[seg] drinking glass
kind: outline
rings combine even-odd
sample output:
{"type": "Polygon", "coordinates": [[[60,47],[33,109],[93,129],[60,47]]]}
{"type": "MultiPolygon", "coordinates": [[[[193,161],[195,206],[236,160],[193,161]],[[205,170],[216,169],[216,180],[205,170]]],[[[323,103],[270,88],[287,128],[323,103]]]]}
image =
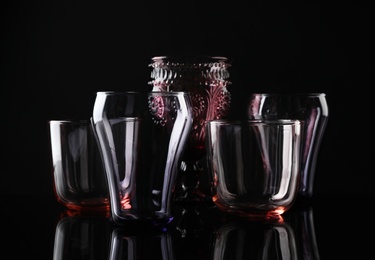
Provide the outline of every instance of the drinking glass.
{"type": "Polygon", "coordinates": [[[250,96],[248,108],[248,115],[250,119],[296,119],[304,121],[304,127],[302,144],[303,148],[302,170],[301,169],[298,197],[302,200],[309,200],[313,195],[313,191],[316,167],[319,150],[328,119],[328,107],[325,93],[290,93],[286,94],[276,93],[255,93],[250,96]]]}
{"type": "Polygon", "coordinates": [[[230,93],[227,88],[231,83],[229,80],[229,68],[231,64],[229,59],[225,57],[206,56],[196,55],[178,55],[174,56],[161,56],[152,58],[152,62],[149,66],[152,68],[150,85],[152,86],[152,91],[182,91],[189,92],[192,100],[194,116],[193,119],[193,126],[187,142],[186,147],[180,167],[175,201],[185,201],[196,202],[211,201],[211,196],[208,183],[208,174],[205,170],[204,164],[206,152],[205,143],[205,124],[207,120],[225,118],[229,112],[231,97],[230,93]]]}
{"type": "Polygon", "coordinates": [[[175,187],[178,167],[185,144],[192,125],[192,109],[190,97],[186,92],[151,92],[147,94],[130,92],[98,92],[96,98],[93,109],[92,124],[94,128],[102,155],[106,171],[110,197],[111,217],[116,224],[121,225],[144,227],[156,227],[169,223],[173,218],[171,210],[175,187]]]}
{"type": "Polygon", "coordinates": [[[53,167],[53,176],[54,192],[58,202],[68,209],[75,211],[109,211],[109,198],[108,189],[106,184],[104,167],[102,163],[98,146],[89,120],[50,120],[49,123],[50,136],[51,160],[53,167]]]}
{"type": "Polygon", "coordinates": [[[212,197],[214,204],[223,212],[243,217],[250,220],[279,220],[282,214],[293,205],[297,193],[298,175],[300,170],[301,122],[297,120],[213,120],[207,122],[207,158],[210,170],[212,197]]]}

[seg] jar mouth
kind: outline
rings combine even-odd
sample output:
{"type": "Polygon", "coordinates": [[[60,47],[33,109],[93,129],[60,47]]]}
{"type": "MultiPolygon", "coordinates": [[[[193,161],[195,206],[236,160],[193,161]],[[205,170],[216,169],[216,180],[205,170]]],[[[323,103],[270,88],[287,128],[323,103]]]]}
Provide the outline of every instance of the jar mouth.
{"type": "Polygon", "coordinates": [[[151,62],[150,67],[165,67],[163,66],[172,67],[177,67],[196,68],[212,66],[229,67],[231,62],[228,57],[222,56],[195,55],[188,54],[190,55],[176,55],[156,56],[151,58],[152,64],[151,62]]]}
{"type": "Polygon", "coordinates": [[[206,88],[219,89],[225,91],[227,85],[232,84],[229,80],[230,75],[229,68],[231,65],[227,57],[202,55],[192,55],[187,55],[156,56],[151,59],[152,63],[148,65],[151,69],[150,81],[147,83],[153,87],[153,91],[159,90],[176,91],[202,91],[206,88]]]}

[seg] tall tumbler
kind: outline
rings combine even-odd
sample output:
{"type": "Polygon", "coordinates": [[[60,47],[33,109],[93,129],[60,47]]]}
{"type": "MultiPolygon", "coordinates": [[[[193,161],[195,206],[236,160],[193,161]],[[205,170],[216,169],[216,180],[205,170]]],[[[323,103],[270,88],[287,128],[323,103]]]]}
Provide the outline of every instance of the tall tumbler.
{"type": "Polygon", "coordinates": [[[149,83],[153,91],[182,91],[189,92],[192,100],[193,110],[194,114],[193,121],[193,126],[187,142],[186,147],[180,167],[178,178],[176,201],[191,202],[200,202],[211,201],[211,195],[209,190],[208,177],[205,167],[205,158],[206,154],[205,139],[205,124],[208,120],[225,118],[229,112],[231,95],[227,88],[231,83],[229,80],[230,75],[229,70],[231,66],[230,60],[226,57],[195,55],[177,55],[173,56],[165,56],[153,57],[150,65],[151,69],[151,80],[149,83]]]}
{"type": "Polygon", "coordinates": [[[253,93],[250,97],[248,108],[248,115],[250,119],[298,119],[304,121],[304,134],[303,138],[302,165],[298,195],[299,200],[309,200],[313,195],[315,172],[319,149],[327,123],[328,117],[328,107],[325,93],[290,93],[286,94],[276,93],[253,93]]]}
{"type": "Polygon", "coordinates": [[[132,227],[156,227],[163,226],[173,219],[171,209],[174,193],[178,167],[185,144],[192,125],[192,110],[190,96],[183,92],[150,92],[146,96],[141,93],[130,92],[98,92],[96,98],[93,109],[92,124],[95,130],[101,150],[106,171],[110,197],[111,218],[115,224],[132,227]]]}

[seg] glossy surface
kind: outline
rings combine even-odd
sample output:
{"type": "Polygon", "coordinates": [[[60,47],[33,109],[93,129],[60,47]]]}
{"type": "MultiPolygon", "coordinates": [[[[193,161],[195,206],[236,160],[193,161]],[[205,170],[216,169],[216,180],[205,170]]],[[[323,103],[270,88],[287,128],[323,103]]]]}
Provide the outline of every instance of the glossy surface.
{"type": "MultiPolygon", "coordinates": [[[[14,196],[3,204],[2,209],[1,221],[3,225],[9,227],[3,230],[1,247],[4,258],[23,259],[34,257],[41,260],[60,259],[93,259],[107,260],[112,252],[120,252],[119,248],[110,246],[113,241],[120,238],[127,240],[120,242],[134,255],[143,256],[138,259],[191,259],[214,260],[213,256],[219,251],[234,255],[253,257],[258,253],[264,255],[274,253],[276,249],[281,249],[281,241],[285,242],[291,252],[297,252],[298,260],[344,259],[349,255],[354,255],[359,259],[367,259],[373,249],[373,229],[369,221],[364,221],[363,216],[354,212],[338,213],[337,209],[343,209],[347,203],[363,208],[370,204],[370,199],[352,196],[333,205],[333,199],[329,196],[315,197],[311,204],[302,205],[296,204],[283,216],[283,223],[246,222],[224,214],[214,206],[210,204],[204,205],[180,204],[173,206],[173,213],[175,217],[165,230],[146,232],[139,230],[118,229],[108,218],[91,216],[68,216],[62,206],[58,204],[52,195],[31,195],[27,198],[34,203],[25,205],[23,196],[14,196]],[[16,212],[20,204],[24,204],[24,210],[30,213],[27,219],[19,214],[9,217],[5,212],[16,212]],[[168,258],[160,256],[163,247],[167,248],[167,253],[173,251],[172,257],[168,258]],[[289,235],[280,239],[280,231],[274,229],[279,226],[289,235]],[[218,246],[218,237],[222,233],[222,246],[218,246]],[[35,204],[43,211],[36,211],[35,204]],[[228,226],[233,227],[225,235],[228,226]],[[233,235],[239,235],[238,239],[233,235]]],[[[128,258],[111,258],[115,260],[132,259],[128,254],[128,258]]]]}
{"type": "Polygon", "coordinates": [[[250,219],[277,219],[293,205],[297,192],[301,158],[301,137],[302,123],[297,120],[272,120],[268,121],[250,120],[245,121],[225,120],[212,120],[207,123],[207,159],[210,171],[212,196],[213,202],[223,211],[250,219]]]}
{"type": "Polygon", "coordinates": [[[53,170],[54,189],[56,197],[59,202],[70,210],[83,211],[107,211],[109,208],[109,198],[108,189],[106,184],[104,167],[101,160],[99,151],[92,129],[91,124],[89,120],[50,120],[49,125],[50,158],[53,170]]]}
{"type": "Polygon", "coordinates": [[[327,101],[325,93],[292,93],[288,94],[268,93],[255,93],[251,95],[248,107],[248,116],[252,119],[296,119],[304,121],[303,153],[302,168],[298,196],[302,199],[308,199],[313,196],[313,192],[315,176],[315,171],[321,142],[327,125],[329,113],[327,101]]]}
{"type": "Polygon", "coordinates": [[[92,122],[95,129],[105,165],[110,196],[111,208],[111,218],[117,225],[137,226],[139,227],[161,225],[168,223],[173,217],[171,213],[171,204],[173,200],[179,163],[192,123],[192,107],[189,95],[183,92],[152,92],[148,94],[147,99],[138,99],[134,93],[107,93],[99,92],[97,96],[93,110],[92,122]],[[136,108],[141,107],[141,114],[136,108]]]}

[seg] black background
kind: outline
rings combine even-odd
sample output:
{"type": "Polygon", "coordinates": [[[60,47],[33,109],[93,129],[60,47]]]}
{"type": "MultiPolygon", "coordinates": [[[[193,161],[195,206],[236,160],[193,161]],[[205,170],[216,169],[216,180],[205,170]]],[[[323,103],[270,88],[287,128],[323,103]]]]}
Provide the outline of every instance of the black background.
{"type": "MultiPolygon", "coordinates": [[[[97,90],[147,90],[150,73],[149,63],[152,56],[192,53],[231,57],[233,61],[231,91],[234,107],[251,92],[326,92],[330,116],[320,150],[315,181],[315,195],[320,198],[314,209],[318,242],[321,255],[365,256],[371,253],[373,228],[370,212],[374,193],[374,135],[375,101],[372,96],[375,81],[374,48],[375,8],[371,1],[353,3],[301,1],[292,4],[281,1],[157,1],[146,3],[142,1],[121,1],[114,3],[106,1],[1,1],[1,55],[0,86],[1,162],[0,183],[2,226],[9,231],[0,245],[4,254],[12,253],[18,259],[35,256],[39,259],[52,259],[55,227],[59,212],[53,193],[49,145],[48,121],[52,119],[90,118],[97,90]]],[[[186,252],[196,256],[193,245],[201,241],[194,238],[192,243],[186,245],[186,252]]]]}
{"type": "Polygon", "coordinates": [[[52,197],[52,174],[49,155],[48,119],[90,118],[96,92],[104,90],[147,90],[150,73],[149,63],[152,56],[192,53],[232,57],[232,74],[233,83],[230,87],[234,104],[251,92],[289,91],[302,92],[326,92],[330,116],[319,154],[315,187],[315,194],[329,197],[359,195],[367,196],[374,194],[373,174],[374,120],[373,98],[374,76],[374,5],[362,3],[325,3],[319,4],[309,1],[289,4],[278,1],[235,2],[201,1],[178,1],[145,3],[81,1],[10,1],[1,3],[2,48],[1,57],[1,115],[2,163],[0,192],[6,194],[45,194],[52,197]]]}

